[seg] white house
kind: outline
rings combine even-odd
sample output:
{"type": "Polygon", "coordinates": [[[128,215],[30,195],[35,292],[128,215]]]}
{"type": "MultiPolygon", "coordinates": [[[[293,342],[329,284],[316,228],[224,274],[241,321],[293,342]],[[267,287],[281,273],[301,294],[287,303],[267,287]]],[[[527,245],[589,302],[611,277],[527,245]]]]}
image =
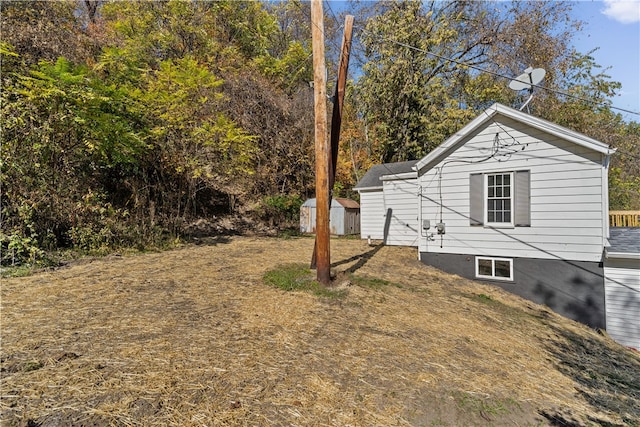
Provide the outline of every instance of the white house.
{"type": "Polygon", "coordinates": [[[498,283],[501,287],[534,301],[545,304],[555,311],[593,327],[605,328],[603,252],[609,235],[608,222],[608,168],[610,156],[615,151],[599,141],[520,111],[495,103],[416,164],[420,197],[419,221],[428,220],[433,224],[443,224],[440,231],[431,228],[420,231],[419,252],[421,261],[466,277],[498,283]]]}
{"type": "MultiPolygon", "coordinates": [[[[558,313],[591,326],[601,328],[613,324],[605,317],[618,315],[634,323],[637,331],[640,320],[637,303],[618,309],[605,305],[605,268],[610,277],[627,272],[617,268],[611,254],[605,263],[604,255],[608,242],[608,169],[610,156],[616,151],[598,141],[550,122],[499,104],[494,104],[431,152],[413,165],[413,172],[377,176],[383,187],[356,185],[361,195],[362,224],[370,222],[373,228],[367,231],[372,237],[380,235],[380,209],[410,213],[402,195],[415,192],[415,219],[403,219],[411,228],[417,223],[417,234],[405,237],[418,247],[418,256],[425,263],[464,277],[490,282],[521,296],[546,305],[558,313]],[[388,182],[407,181],[406,185],[384,186],[388,182]],[[375,211],[376,222],[364,217],[375,211]],[[366,192],[377,192],[375,198],[366,192]]],[[[639,260],[630,261],[638,268],[639,260]]],[[[362,237],[367,238],[363,227],[362,237]]]]}

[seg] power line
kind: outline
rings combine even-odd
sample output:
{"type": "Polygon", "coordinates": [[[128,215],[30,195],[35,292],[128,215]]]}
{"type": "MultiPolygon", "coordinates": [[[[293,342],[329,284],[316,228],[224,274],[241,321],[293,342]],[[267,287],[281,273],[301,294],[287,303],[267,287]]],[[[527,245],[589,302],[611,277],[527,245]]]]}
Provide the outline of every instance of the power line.
{"type": "MultiPolygon", "coordinates": [[[[456,64],[498,77],[513,80],[513,77],[494,72],[475,65],[470,64],[425,50],[396,40],[381,36],[372,32],[361,26],[353,26],[358,29],[371,35],[379,40],[388,42],[435,57],[439,59],[452,62],[456,64]]],[[[636,115],[640,115],[640,112],[638,112],[622,108],[609,105],[603,102],[600,102],[584,98],[561,91],[556,89],[550,88],[536,84],[530,84],[530,86],[538,88],[566,96],[578,100],[592,104],[599,105],[605,105],[609,108],[636,115]]]]}
{"type": "MultiPolygon", "coordinates": [[[[353,27],[367,33],[380,40],[390,42],[403,47],[429,55],[433,56],[439,59],[452,62],[462,66],[466,67],[504,79],[513,80],[513,76],[507,76],[503,74],[485,69],[481,67],[463,62],[452,58],[441,55],[392,39],[375,34],[363,27],[355,24],[353,27]]],[[[622,111],[623,112],[640,116],[640,112],[635,111],[618,107],[601,102],[577,96],[560,90],[551,88],[537,84],[528,84],[534,87],[558,94],[584,102],[595,105],[602,105],[614,110],[622,111]]],[[[337,18],[330,5],[329,0],[324,1],[328,6],[330,12],[337,24],[337,18]]],[[[329,41],[337,48],[335,41],[329,41]]],[[[294,3],[297,7],[301,9],[297,3],[294,3]]]]}
{"type": "MultiPolygon", "coordinates": [[[[324,29],[320,29],[316,23],[312,21],[309,15],[307,15],[298,2],[292,2],[303,14],[308,20],[310,25],[317,28],[319,30],[320,30],[326,42],[328,38],[328,41],[334,46],[332,47],[336,48],[339,52],[341,47],[337,43],[332,37],[326,37],[326,33],[325,33],[324,29]]],[[[329,5],[329,8],[334,17],[334,20],[339,24],[335,15],[329,5]]],[[[329,0],[324,0],[323,3],[329,4],[329,0]]],[[[339,30],[343,25],[338,25],[339,30]]]]}
{"type": "Polygon", "coordinates": [[[338,26],[339,27],[340,27],[340,23],[337,17],[332,8],[329,0],[324,0],[324,3],[327,4],[329,10],[334,20],[338,26]]]}

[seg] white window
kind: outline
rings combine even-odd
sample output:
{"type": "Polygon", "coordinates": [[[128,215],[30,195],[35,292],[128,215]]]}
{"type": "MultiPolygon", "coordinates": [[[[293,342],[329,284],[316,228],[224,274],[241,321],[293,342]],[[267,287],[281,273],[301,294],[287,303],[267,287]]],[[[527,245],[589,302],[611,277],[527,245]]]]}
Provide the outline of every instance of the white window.
{"type": "Polygon", "coordinates": [[[513,192],[512,188],[513,178],[513,173],[495,173],[485,175],[486,185],[485,220],[485,224],[492,225],[500,225],[513,226],[513,192]]]}
{"type": "Polygon", "coordinates": [[[531,227],[530,171],[524,170],[522,171],[508,172],[476,173],[470,174],[469,197],[469,213],[470,225],[474,226],[501,227],[531,227]]]}
{"type": "Polygon", "coordinates": [[[480,257],[476,257],[476,277],[485,279],[504,280],[513,281],[513,260],[506,258],[480,257]]]}

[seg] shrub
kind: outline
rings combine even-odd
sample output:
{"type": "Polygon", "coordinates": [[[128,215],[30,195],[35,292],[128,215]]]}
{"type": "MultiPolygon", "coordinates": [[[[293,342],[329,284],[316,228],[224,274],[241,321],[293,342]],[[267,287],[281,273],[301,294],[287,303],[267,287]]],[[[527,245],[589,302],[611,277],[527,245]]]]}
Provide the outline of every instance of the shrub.
{"type": "Polygon", "coordinates": [[[300,208],[304,201],[297,195],[274,195],[263,198],[261,208],[261,213],[264,220],[268,221],[271,226],[276,226],[279,228],[297,228],[299,221],[300,208]]]}

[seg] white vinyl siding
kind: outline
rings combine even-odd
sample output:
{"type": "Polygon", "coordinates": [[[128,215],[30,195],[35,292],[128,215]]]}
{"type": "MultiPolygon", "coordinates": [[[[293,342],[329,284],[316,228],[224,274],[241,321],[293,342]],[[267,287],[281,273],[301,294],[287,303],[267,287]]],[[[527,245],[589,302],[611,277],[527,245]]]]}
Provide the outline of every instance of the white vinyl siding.
{"type": "MultiPolygon", "coordinates": [[[[490,124],[461,142],[457,149],[421,175],[419,179],[422,196],[421,218],[436,223],[441,221],[445,223],[447,232],[432,242],[421,239],[420,250],[430,252],[501,257],[522,257],[548,259],[561,259],[598,262],[602,260],[605,201],[603,191],[606,175],[603,171],[602,154],[500,116],[496,116],[497,123],[490,124]],[[494,227],[472,226],[474,217],[471,212],[476,196],[469,191],[473,174],[507,173],[528,170],[529,212],[528,225],[505,229],[494,227]],[[516,140],[518,149],[505,156],[471,164],[462,161],[481,158],[492,151],[496,134],[503,140],[516,140]],[[442,219],[440,204],[442,196],[442,219]]],[[[515,222],[520,223],[516,213],[515,222]]],[[[516,199],[516,212],[519,203],[516,199]]]]}
{"type": "Polygon", "coordinates": [[[640,259],[607,259],[604,266],[605,282],[606,328],[608,334],[620,344],[640,350],[640,259]]]}
{"type": "Polygon", "coordinates": [[[384,237],[385,213],[384,201],[382,189],[374,191],[360,191],[360,231],[362,239],[370,239],[382,240],[384,237]]]}
{"type": "Polygon", "coordinates": [[[417,182],[415,178],[386,180],[383,179],[383,186],[384,200],[386,211],[386,215],[390,215],[390,218],[386,218],[389,226],[388,235],[385,243],[389,245],[406,246],[417,246],[418,242],[418,211],[417,182]]]}

